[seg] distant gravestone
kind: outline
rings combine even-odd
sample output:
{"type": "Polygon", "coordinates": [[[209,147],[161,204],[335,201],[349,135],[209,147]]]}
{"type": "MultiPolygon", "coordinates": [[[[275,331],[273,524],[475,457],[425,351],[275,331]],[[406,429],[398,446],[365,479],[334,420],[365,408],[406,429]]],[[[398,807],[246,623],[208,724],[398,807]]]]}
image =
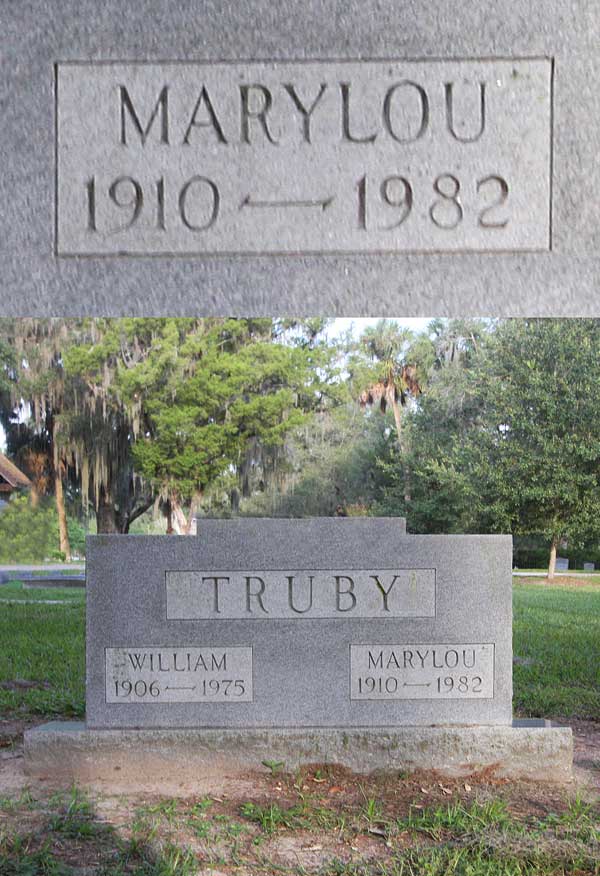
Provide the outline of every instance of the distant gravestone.
{"type": "Polygon", "coordinates": [[[345,763],[362,771],[395,763],[460,771],[460,764],[502,764],[506,774],[564,775],[569,742],[563,732],[512,727],[512,538],[505,536],[414,536],[405,534],[404,521],[387,518],[335,518],[331,519],[199,521],[198,537],[94,536],[87,543],[87,618],[86,729],[48,726],[27,736],[30,770],[51,769],[48,759],[53,750],[60,769],[87,750],[87,771],[92,755],[102,761],[116,745],[119,765],[125,748],[149,746],[154,760],[140,769],[155,769],[157,748],[171,762],[179,750],[182,764],[198,758],[204,766],[226,756],[235,760],[277,756],[288,764],[321,759],[345,763]]]}
{"type": "Polygon", "coordinates": [[[570,559],[556,556],[555,571],[567,571],[569,568],[569,560],[570,559]]]}
{"type": "Polygon", "coordinates": [[[598,276],[600,166],[596,154],[600,125],[597,109],[599,20],[585,1],[568,7],[532,0],[524,10],[508,0],[479,4],[430,0],[404,4],[388,0],[371,5],[324,2],[252,0],[232,4],[192,2],[129,4],[125,16],[121,0],[81,0],[76,4],[21,4],[1,2],[0,62],[3,87],[0,195],[0,306],[4,315],[63,315],[280,313],[455,315],[581,314],[593,312],[598,276]]]}
{"type": "Polygon", "coordinates": [[[593,562],[584,562],[583,567],[584,571],[588,572],[592,572],[595,571],[595,563],[593,562]]]}

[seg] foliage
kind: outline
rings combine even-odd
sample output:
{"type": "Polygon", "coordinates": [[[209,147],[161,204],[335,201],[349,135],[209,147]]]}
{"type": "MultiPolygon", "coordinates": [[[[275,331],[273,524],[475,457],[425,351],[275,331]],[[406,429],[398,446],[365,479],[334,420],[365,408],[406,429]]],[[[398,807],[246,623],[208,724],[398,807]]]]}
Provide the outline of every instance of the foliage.
{"type": "MultiPolygon", "coordinates": [[[[411,445],[415,448],[411,462],[413,491],[409,508],[409,524],[417,531],[497,531],[518,534],[539,534],[552,543],[567,537],[572,547],[600,535],[600,392],[600,321],[591,320],[531,320],[510,320],[488,327],[479,337],[464,330],[455,355],[440,360],[430,379],[429,388],[411,419],[411,445]]],[[[387,510],[401,506],[402,473],[392,466],[388,467],[389,485],[383,504],[387,510]]]]}
{"type": "Polygon", "coordinates": [[[153,351],[142,366],[122,376],[121,387],[125,398],[140,397],[147,430],[134,446],[132,452],[137,471],[153,486],[156,493],[174,509],[188,502],[197,504],[215,482],[227,483],[227,475],[235,473],[237,485],[244,496],[249,494],[258,469],[264,482],[289,432],[305,421],[308,413],[339,392],[329,372],[332,356],[328,347],[301,333],[284,340],[285,329],[270,320],[232,320],[207,321],[186,336],[179,345],[173,343],[170,363],[165,365],[165,349],[153,351]]]}
{"type": "MultiPolygon", "coordinates": [[[[34,507],[27,495],[14,495],[0,512],[0,563],[40,563],[53,558],[60,559],[57,555],[59,546],[57,513],[54,505],[49,499],[43,500],[34,507]]],[[[80,557],[85,556],[85,527],[76,519],[68,518],[68,530],[73,552],[80,557]]]]}
{"type": "Polygon", "coordinates": [[[239,507],[242,514],[290,517],[346,515],[351,516],[364,515],[370,512],[382,489],[381,474],[378,459],[389,453],[396,455],[396,444],[393,434],[393,420],[390,414],[383,417],[362,413],[354,402],[315,414],[287,438],[283,457],[278,466],[277,477],[268,489],[252,496],[239,507]]]}
{"type": "Polygon", "coordinates": [[[539,532],[551,540],[566,537],[573,543],[580,543],[587,537],[600,535],[600,333],[600,320],[513,320],[503,324],[493,333],[483,368],[477,376],[485,408],[480,429],[470,435],[468,450],[472,455],[474,474],[485,479],[490,521],[495,529],[517,533],[539,532]]]}
{"type": "Polygon", "coordinates": [[[428,533],[444,532],[448,533],[481,530],[482,525],[472,493],[477,491],[478,485],[471,480],[464,459],[460,455],[465,441],[482,411],[477,371],[488,328],[482,322],[458,320],[433,320],[427,331],[431,343],[430,356],[424,359],[422,382],[425,390],[404,424],[407,450],[404,467],[390,454],[379,459],[384,485],[383,494],[376,508],[377,513],[407,515],[410,531],[428,533]],[[406,469],[410,471],[411,488],[410,496],[405,495],[406,469]]]}
{"type": "Polygon", "coordinates": [[[58,523],[55,509],[50,503],[42,503],[36,508],[32,506],[28,496],[15,494],[0,513],[0,563],[41,563],[58,547],[58,523]]]}

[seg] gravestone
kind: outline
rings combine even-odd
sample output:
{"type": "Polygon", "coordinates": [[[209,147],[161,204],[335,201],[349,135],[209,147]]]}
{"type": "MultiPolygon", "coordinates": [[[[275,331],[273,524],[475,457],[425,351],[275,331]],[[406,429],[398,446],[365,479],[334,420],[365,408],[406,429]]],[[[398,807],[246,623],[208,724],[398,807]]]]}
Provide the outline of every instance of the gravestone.
{"type": "Polygon", "coordinates": [[[595,571],[595,563],[593,562],[584,562],[583,567],[584,571],[588,572],[592,572],[595,571]]]}
{"type": "Polygon", "coordinates": [[[404,521],[387,518],[335,518],[296,520],[201,520],[198,537],[94,536],[87,541],[87,596],[86,727],[49,727],[27,734],[29,770],[50,770],[53,756],[61,771],[86,749],[98,765],[120,762],[138,739],[136,765],[145,775],[157,765],[139,764],[142,747],[161,748],[160,762],[173,761],[176,751],[188,770],[191,758],[204,771],[218,757],[248,764],[274,755],[290,765],[309,760],[339,761],[362,771],[379,766],[429,766],[453,772],[493,763],[502,774],[566,776],[570,730],[512,726],[512,538],[505,536],[414,536],[405,534],[404,521]]]}
{"type": "Polygon", "coordinates": [[[0,0],[0,59],[4,101],[0,146],[2,208],[0,212],[0,310],[4,315],[247,314],[468,315],[583,315],[597,312],[600,166],[595,153],[600,131],[598,38],[600,21],[590,0],[569,5],[532,0],[525,11],[508,0],[478,3],[431,0],[340,5],[329,0],[291,0],[285,5],[259,0],[230,4],[192,2],[128,4],[126,15],[119,0],[21,4],[0,0]]]}
{"type": "Polygon", "coordinates": [[[569,559],[567,558],[556,556],[555,571],[567,571],[569,568],[569,559]]]}

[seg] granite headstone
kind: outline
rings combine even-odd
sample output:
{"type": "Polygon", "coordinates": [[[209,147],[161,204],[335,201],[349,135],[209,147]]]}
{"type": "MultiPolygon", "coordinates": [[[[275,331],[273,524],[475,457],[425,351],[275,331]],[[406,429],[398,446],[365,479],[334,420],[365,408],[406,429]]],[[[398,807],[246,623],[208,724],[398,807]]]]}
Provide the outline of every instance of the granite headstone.
{"type": "Polygon", "coordinates": [[[341,4],[328,0],[179,3],[64,0],[60,3],[0,1],[0,69],[4,117],[0,132],[0,312],[5,315],[248,314],[467,315],[597,314],[600,232],[598,140],[600,136],[600,19],[591,0],[571,4],[534,0],[528,3],[429,0],[341,4]]]}
{"type": "Polygon", "coordinates": [[[406,536],[403,521],[387,518],[335,518],[331,519],[199,521],[198,537],[91,536],[87,544],[87,724],[89,728],[246,727],[385,727],[442,724],[509,725],[512,719],[511,537],[505,536],[406,536]]]}

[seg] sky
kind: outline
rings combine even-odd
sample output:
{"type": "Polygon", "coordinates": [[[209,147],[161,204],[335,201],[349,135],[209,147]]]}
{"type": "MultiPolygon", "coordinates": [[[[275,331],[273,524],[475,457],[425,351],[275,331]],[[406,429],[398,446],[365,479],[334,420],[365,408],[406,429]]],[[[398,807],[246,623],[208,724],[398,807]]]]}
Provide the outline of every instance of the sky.
{"type": "MultiPolygon", "coordinates": [[[[350,329],[355,337],[358,337],[367,326],[373,325],[377,322],[379,318],[366,318],[349,317],[345,318],[336,318],[329,330],[330,337],[334,338],[339,336],[350,329]]],[[[433,317],[421,318],[412,318],[390,317],[395,321],[401,325],[409,328],[416,332],[423,330],[433,317]]],[[[5,432],[0,424],[0,451],[5,451],[6,447],[5,432]]]]}

